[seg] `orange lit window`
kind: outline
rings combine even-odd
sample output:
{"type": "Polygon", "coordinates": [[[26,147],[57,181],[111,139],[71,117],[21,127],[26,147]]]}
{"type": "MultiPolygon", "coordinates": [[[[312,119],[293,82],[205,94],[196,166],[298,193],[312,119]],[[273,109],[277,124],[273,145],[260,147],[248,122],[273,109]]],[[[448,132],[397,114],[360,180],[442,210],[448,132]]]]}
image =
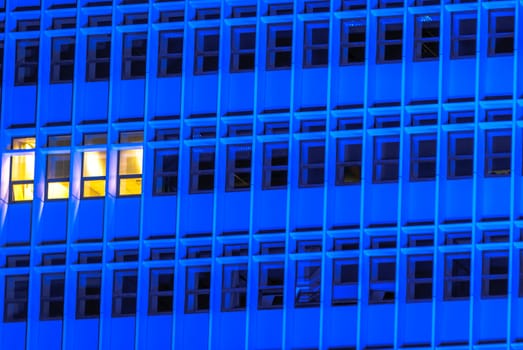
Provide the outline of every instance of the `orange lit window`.
{"type": "MultiPolygon", "coordinates": [[[[33,199],[35,160],[35,156],[34,152],[23,152],[23,154],[17,155],[13,155],[11,159],[11,201],[15,202],[22,201],[30,201],[33,199]]],[[[35,137],[26,137],[24,138],[17,138],[12,140],[12,150],[29,150],[35,148],[35,137]]]]}
{"type": "Polygon", "coordinates": [[[118,196],[140,195],[142,190],[142,167],[143,149],[131,149],[129,150],[121,150],[119,153],[119,162],[118,185],[118,196]]]}
{"type": "Polygon", "coordinates": [[[106,151],[89,151],[83,153],[82,189],[82,194],[83,198],[101,197],[105,196],[106,158],[106,151]]]}
{"type": "Polygon", "coordinates": [[[47,160],[47,199],[67,199],[69,195],[70,160],[70,154],[66,153],[67,154],[52,154],[48,155],[47,160]]]}

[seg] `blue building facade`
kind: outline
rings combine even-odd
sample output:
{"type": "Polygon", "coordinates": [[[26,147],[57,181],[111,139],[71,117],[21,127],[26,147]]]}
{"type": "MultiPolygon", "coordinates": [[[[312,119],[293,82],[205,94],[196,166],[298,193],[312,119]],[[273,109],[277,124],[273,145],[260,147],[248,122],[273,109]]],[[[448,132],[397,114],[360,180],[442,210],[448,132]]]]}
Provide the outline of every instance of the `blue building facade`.
{"type": "Polygon", "coordinates": [[[523,347],[523,151],[522,146],[523,78],[521,1],[419,0],[178,1],[152,0],[2,0],[0,15],[1,108],[0,129],[0,349],[435,349],[518,349],[523,347]]]}

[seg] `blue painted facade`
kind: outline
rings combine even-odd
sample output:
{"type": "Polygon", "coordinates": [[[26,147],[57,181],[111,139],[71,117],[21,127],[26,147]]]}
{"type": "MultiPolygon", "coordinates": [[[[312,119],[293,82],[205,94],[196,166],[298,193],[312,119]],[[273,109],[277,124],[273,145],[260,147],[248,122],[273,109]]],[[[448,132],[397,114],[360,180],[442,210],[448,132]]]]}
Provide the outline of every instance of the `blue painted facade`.
{"type": "Polygon", "coordinates": [[[521,1],[347,0],[278,2],[270,0],[193,1],[3,0],[0,15],[2,56],[0,179],[0,349],[454,349],[518,349],[523,347],[523,204],[522,149],[523,79],[521,1]]]}

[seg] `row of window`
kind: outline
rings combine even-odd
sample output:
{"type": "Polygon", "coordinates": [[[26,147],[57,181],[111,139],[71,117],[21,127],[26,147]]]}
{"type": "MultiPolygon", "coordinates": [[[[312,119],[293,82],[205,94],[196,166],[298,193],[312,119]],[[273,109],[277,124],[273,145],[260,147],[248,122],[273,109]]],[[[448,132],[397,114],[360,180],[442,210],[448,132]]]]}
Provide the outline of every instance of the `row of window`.
{"type": "MultiPolygon", "coordinates": [[[[368,304],[394,303],[396,299],[396,256],[391,256],[370,257],[370,267],[368,283],[368,304]]],[[[471,252],[445,253],[444,262],[443,300],[469,299],[471,284],[471,252]]],[[[482,256],[481,279],[481,297],[507,297],[509,288],[509,251],[483,251],[482,256]]],[[[409,255],[407,259],[406,280],[406,302],[431,301],[433,297],[433,255],[409,255]]],[[[331,305],[349,305],[358,303],[359,264],[357,258],[333,259],[332,294],[331,305]]],[[[321,305],[321,260],[298,260],[296,264],[294,303],[295,307],[312,307],[321,305]]],[[[285,271],[283,262],[261,262],[259,266],[258,297],[258,309],[283,308],[285,271]]],[[[209,311],[211,288],[211,267],[206,265],[186,267],[185,304],[185,313],[205,312],[209,311]]],[[[245,310],[247,295],[247,264],[224,265],[221,292],[221,311],[245,310]]],[[[174,268],[151,268],[149,278],[148,315],[173,313],[174,268]]],[[[112,293],[112,317],[136,315],[138,273],[136,269],[114,271],[112,293]]],[[[83,271],[77,273],[76,318],[98,317],[100,313],[101,287],[101,271],[83,271]]],[[[29,275],[6,275],[5,280],[6,292],[4,300],[4,322],[23,321],[27,320],[28,292],[29,275]]],[[[48,273],[41,276],[40,320],[63,318],[65,273],[48,273]]],[[[519,296],[523,296],[523,273],[519,285],[519,296]]]]}
{"type": "MultiPolygon", "coordinates": [[[[403,41],[403,16],[379,17],[376,45],[376,63],[402,61],[403,41]]],[[[293,23],[268,24],[267,32],[266,69],[285,69],[291,67],[293,46],[293,23]]],[[[329,62],[329,21],[314,21],[304,23],[303,67],[318,67],[327,66],[329,62]]],[[[414,40],[414,60],[438,59],[440,55],[440,18],[438,14],[424,14],[415,17],[414,40]]],[[[230,72],[252,71],[255,67],[256,39],[256,25],[231,27],[230,72]]],[[[366,19],[347,19],[341,21],[340,64],[364,64],[366,55],[366,19]]],[[[195,33],[194,62],[194,74],[204,74],[217,72],[219,66],[220,28],[198,28],[195,33]]],[[[504,10],[489,11],[488,55],[512,54],[514,46],[514,10],[504,10]]],[[[476,12],[460,12],[452,14],[451,58],[476,56],[477,25],[476,12]]],[[[159,31],[158,77],[176,76],[182,74],[183,43],[184,35],[182,30],[159,31]]],[[[122,66],[122,79],[144,78],[146,73],[147,32],[123,33],[122,66]]],[[[86,81],[108,80],[110,74],[111,36],[103,34],[87,36],[86,81]]],[[[72,82],[74,74],[75,48],[75,37],[52,37],[51,69],[50,78],[51,83],[72,82]]],[[[16,60],[15,81],[17,85],[36,84],[38,76],[39,39],[21,39],[16,41],[16,60]]]]}
{"type": "MultiPolygon", "coordinates": [[[[485,130],[485,146],[484,161],[485,177],[509,176],[511,172],[512,142],[512,129],[485,130]]],[[[448,133],[447,177],[451,179],[472,177],[474,169],[474,131],[462,131],[448,133]]],[[[374,136],[373,183],[394,182],[399,179],[400,155],[400,135],[374,136]]],[[[437,138],[435,134],[416,134],[411,136],[410,167],[410,181],[434,180],[436,176],[437,138]]],[[[288,184],[289,142],[272,142],[263,144],[262,189],[285,188],[288,184]]],[[[362,154],[362,137],[337,139],[335,185],[357,184],[361,182],[362,154]]],[[[190,148],[189,193],[202,193],[215,191],[215,146],[195,146],[190,148]]],[[[249,190],[251,186],[252,164],[252,144],[228,144],[227,150],[225,191],[249,190]]],[[[300,142],[299,187],[323,186],[325,181],[325,140],[305,140],[300,142]]],[[[118,150],[118,196],[140,195],[142,191],[142,177],[143,149],[138,148],[118,150]]],[[[105,196],[107,156],[105,150],[82,151],[82,198],[105,196]]],[[[179,148],[155,150],[153,182],[153,194],[176,194],[178,186],[179,148]]],[[[11,155],[11,201],[33,200],[34,165],[35,159],[34,152],[25,151],[20,155],[11,155]]],[[[63,199],[69,197],[70,166],[70,153],[53,153],[47,155],[47,199],[63,199]]],[[[13,149],[34,149],[34,138],[13,140],[13,149]],[[18,147],[18,140],[25,142],[18,147]]]]}

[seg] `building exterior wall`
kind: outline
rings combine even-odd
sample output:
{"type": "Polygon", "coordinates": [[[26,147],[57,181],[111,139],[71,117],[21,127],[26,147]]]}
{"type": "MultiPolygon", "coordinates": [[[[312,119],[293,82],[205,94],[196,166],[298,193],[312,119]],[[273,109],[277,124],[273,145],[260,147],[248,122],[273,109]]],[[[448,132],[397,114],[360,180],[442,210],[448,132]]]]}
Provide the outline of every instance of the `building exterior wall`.
{"type": "Polygon", "coordinates": [[[2,49],[0,203],[0,349],[390,349],[394,348],[517,349],[523,345],[522,160],[522,56],[519,49],[523,45],[520,1],[370,1],[348,0],[276,2],[272,1],[169,1],[7,0],[0,14],[2,49]]]}

